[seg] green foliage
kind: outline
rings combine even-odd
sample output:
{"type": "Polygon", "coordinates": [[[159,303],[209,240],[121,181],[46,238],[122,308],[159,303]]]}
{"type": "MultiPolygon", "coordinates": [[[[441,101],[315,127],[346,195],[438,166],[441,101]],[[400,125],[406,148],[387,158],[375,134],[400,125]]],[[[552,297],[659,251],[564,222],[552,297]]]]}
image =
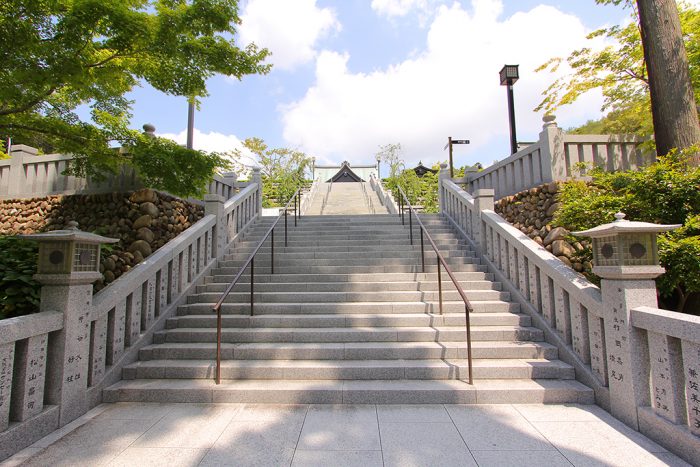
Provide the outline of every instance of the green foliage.
{"type": "MultiPolygon", "coordinates": [[[[676,310],[685,311],[685,305],[690,294],[700,292],[700,215],[688,217],[684,227],[660,237],[658,242],[659,254],[662,265],[666,268],[667,272],[657,280],[663,295],[670,296],[675,292],[678,300],[676,310]]],[[[694,314],[700,314],[700,310],[694,310],[694,314]]]]}
{"type": "MultiPolygon", "coordinates": [[[[439,206],[438,187],[440,163],[436,163],[431,168],[437,171],[436,173],[429,172],[425,173],[423,177],[419,177],[412,169],[404,170],[395,177],[390,177],[384,180],[385,186],[394,193],[394,198],[398,200],[399,192],[397,188],[399,185],[403,189],[411,205],[415,207],[422,207],[423,212],[430,213],[435,213],[439,212],[439,206]]],[[[455,170],[455,177],[459,178],[464,176],[465,166],[455,170]]],[[[405,165],[401,162],[401,166],[405,165]]]]}
{"type": "Polygon", "coordinates": [[[183,147],[171,140],[163,138],[153,138],[142,136],[139,140],[139,144],[134,145],[130,152],[129,156],[140,178],[146,186],[184,197],[202,197],[206,192],[207,185],[219,168],[228,168],[230,164],[227,159],[216,153],[207,153],[191,150],[183,147]]]}
{"type": "Polygon", "coordinates": [[[10,157],[8,153],[7,155],[7,150],[6,150],[4,141],[1,141],[0,139],[0,160],[5,159],[9,159],[10,157]]]}
{"type": "Polygon", "coordinates": [[[174,145],[158,143],[158,149],[166,152],[156,155],[154,146],[127,129],[130,117],[131,102],[124,96],[143,81],[171,96],[207,97],[206,80],[217,73],[239,78],[247,74],[268,73],[269,66],[261,64],[269,52],[250,45],[243,51],[234,44],[235,26],[239,22],[237,0],[62,0],[48,1],[26,0],[4,0],[0,7],[0,134],[11,135],[16,142],[40,148],[46,152],[73,153],[76,161],[68,168],[73,175],[98,177],[106,172],[115,172],[125,163],[134,165],[140,173],[159,181],[172,177],[175,181],[165,182],[157,188],[173,187],[175,194],[188,195],[201,189],[200,184],[209,171],[213,157],[193,150],[187,156],[174,145]],[[82,121],[75,110],[87,106],[91,111],[91,122],[82,121]],[[129,155],[109,149],[115,143],[131,148],[129,155]],[[154,160],[138,157],[139,151],[158,156],[154,160]],[[154,175],[160,168],[168,168],[166,173],[154,175]],[[189,178],[191,185],[179,190],[189,178]]]}
{"type": "Polygon", "coordinates": [[[0,257],[0,319],[10,318],[38,311],[40,286],[32,277],[36,272],[37,257],[38,249],[36,243],[14,237],[0,237],[0,249],[3,253],[0,257]]]}
{"type": "Polygon", "coordinates": [[[677,310],[681,312],[689,294],[700,292],[700,168],[691,166],[687,161],[698,148],[690,148],[685,151],[673,151],[648,167],[638,171],[616,172],[606,172],[601,169],[594,169],[587,173],[593,178],[590,183],[574,180],[569,181],[562,185],[560,199],[562,206],[555,215],[554,223],[570,230],[585,230],[611,221],[615,213],[621,211],[631,220],[668,224],[684,224],[683,228],[659,237],[659,250],[661,262],[668,272],[658,280],[660,295],[675,302],[677,310]]]}
{"type": "MultiPolygon", "coordinates": [[[[302,152],[286,148],[269,148],[261,138],[248,138],[243,143],[244,147],[248,149],[256,158],[254,164],[260,166],[263,185],[263,207],[270,207],[284,206],[289,200],[298,188],[306,184],[305,172],[313,167],[313,159],[302,152]]],[[[244,156],[240,150],[236,149],[230,154],[236,162],[234,164],[239,171],[246,170],[243,160],[244,156]]]]}
{"type": "MultiPolygon", "coordinates": [[[[585,93],[593,89],[600,89],[604,97],[603,111],[609,112],[600,120],[587,123],[572,132],[580,134],[592,133],[613,134],[625,133],[646,136],[653,133],[653,127],[647,75],[637,17],[633,2],[618,0],[597,0],[603,4],[622,4],[632,8],[632,21],[625,26],[614,26],[594,31],[587,37],[591,40],[601,38],[613,43],[599,50],[588,47],[574,51],[565,59],[556,56],[539,67],[537,71],[548,70],[554,73],[565,62],[571,69],[571,73],[556,80],[543,92],[544,98],[535,110],[543,110],[547,113],[552,113],[560,106],[572,103],[585,93]]],[[[696,100],[700,102],[700,10],[681,1],[678,6],[693,87],[696,91],[696,100]]]]}

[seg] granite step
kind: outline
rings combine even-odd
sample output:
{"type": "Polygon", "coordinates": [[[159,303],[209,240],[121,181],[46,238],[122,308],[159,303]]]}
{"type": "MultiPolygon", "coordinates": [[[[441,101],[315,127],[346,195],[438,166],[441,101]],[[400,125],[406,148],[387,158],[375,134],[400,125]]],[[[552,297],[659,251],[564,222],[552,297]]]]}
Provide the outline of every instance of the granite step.
{"type": "Polygon", "coordinates": [[[383,404],[402,404],[451,403],[455,404],[542,403],[566,403],[591,404],[595,402],[593,390],[574,380],[538,379],[523,379],[513,380],[493,379],[475,380],[473,386],[461,380],[244,380],[223,380],[218,386],[212,379],[145,379],[120,381],[103,391],[103,402],[120,402],[124,401],[147,402],[232,403],[252,403],[383,404]]]}
{"type": "MultiPolygon", "coordinates": [[[[225,380],[263,380],[267,379],[282,380],[427,380],[468,379],[468,362],[464,359],[436,359],[432,360],[404,360],[400,361],[382,360],[222,360],[221,378],[225,380]]],[[[536,359],[473,359],[473,378],[478,379],[523,379],[527,378],[550,379],[574,379],[574,368],[558,360],[536,359]]],[[[210,379],[216,376],[216,363],[210,360],[168,360],[140,361],[124,367],[123,376],[124,380],[143,379],[210,379]]]]}
{"type": "MultiPolygon", "coordinates": [[[[409,291],[429,292],[439,290],[437,281],[430,282],[426,281],[414,282],[403,281],[391,282],[267,282],[258,282],[256,277],[255,286],[255,292],[293,292],[297,293],[310,292],[376,292],[409,291]]],[[[458,281],[464,291],[482,290],[490,290],[501,291],[502,285],[497,282],[483,280],[475,281],[458,281]]],[[[209,282],[197,287],[196,293],[223,293],[231,282],[221,282],[217,283],[209,282]]],[[[233,292],[242,292],[249,291],[249,277],[238,282],[233,288],[233,292]]],[[[454,284],[450,281],[443,280],[441,285],[444,291],[454,290],[454,284]]]]}
{"type": "MultiPolygon", "coordinates": [[[[441,294],[437,291],[391,291],[369,292],[342,292],[310,291],[306,290],[303,294],[296,292],[254,292],[254,299],[256,303],[332,303],[345,302],[349,303],[360,302],[437,302],[441,294]]],[[[465,294],[470,301],[510,301],[510,293],[490,290],[466,290],[465,294]]],[[[206,292],[188,296],[188,303],[216,303],[223,294],[214,292],[206,292]]],[[[232,291],[225,299],[224,303],[250,303],[250,291],[232,291]]],[[[443,290],[442,295],[443,301],[458,301],[462,298],[454,288],[450,290],[443,290]]]]}
{"type": "MultiPolygon", "coordinates": [[[[233,343],[266,342],[343,342],[426,342],[451,342],[465,340],[465,328],[461,326],[407,327],[378,327],[367,326],[354,328],[347,327],[325,328],[224,328],[221,335],[222,342],[233,343]]],[[[531,341],[543,341],[543,332],[537,328],[521,326],[471,326],[472,341],[526,340],[531,341]]],[[[154,333],[154,342],[216,342],[216,328],[177,328],[154,333]]]]}
{"type": "MultiPolygon", "coordinates": [[[[222,343],[221,356],[224,360],[296,359],[359,360],[401,360],[459,358],[467,358],[466,344],[462,342],[367,342],[342,343],[222,343]]],[[[558,354],[556,347],[545,342],[497,341],[477,341],[472,343],[473,358],[512,359],[556,359],[558,354]]],[[[216,342],[206,343],[165,343],[146,346],[139,351],[139,360],[168,359],[216,359],[216,342]]]]}
{"type": "MultiPolygon", "coordinates": [[[[274,314],[296,315],[301,314],[325,314],[346,313],[350,314],[385,313],[436,313],[440,311],[438,303],[430,302],[374,302],[320,303],[263,303],[254,303],[253,315],[274,314]]],[[[504,312],[519,313],[520,305],[512,302],[498,301],[475,301],[470,301],[474,313],[491,313],[504,312]]],[[[215,302],[209,303],[196,303],[181,305],[176,312],[178,316],[193,314],[211,314],[215,302]]],[[[223,303],[221,309],[222,314],[246,315],[250,314],[250,303],[223,303]]],[[[443,301],[442,313],[464,313],[465,309],[464,301],[443,301]]]]}
{"type": "MultiPolygon", "coordinates": [[[[364,326],[388,326],[397,327],[436,326],[465,326],[465,317],[463,313],[427,314],[360,314],[344,315],[340,314],[292,315],[260,315],[256,316],[242,315],[222,315],[222,328],[277,328],[294,327],[317,328],[364,326]]],[[[496,325],[501,326],[510,325],[531,326],[531,318],[527,315],[511,313],[476,313],[470,316],[471,325],[476,326],[496,325]]],[[[166,329],[174,329],[179,327],[192,328],[202,328],[215,327],[217,318],[214,313],[210,315],[189,315],[166,319],[166,329]]]]}

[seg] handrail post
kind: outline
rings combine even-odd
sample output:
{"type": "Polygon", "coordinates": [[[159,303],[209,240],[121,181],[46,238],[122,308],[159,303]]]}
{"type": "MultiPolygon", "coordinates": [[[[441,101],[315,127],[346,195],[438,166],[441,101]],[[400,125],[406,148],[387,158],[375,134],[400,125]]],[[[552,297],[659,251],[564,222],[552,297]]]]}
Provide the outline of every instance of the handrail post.
{"type": "Polygon", "coordinates": [[[469,384],[472,385],[473,383],[472,354],[471,338],[470,325],[470,314],[468,305],[465,302],[465,319],[466,329],[467,345],[468,367],[469,384]]]}
{"type": "Polygon", "coordinates": [[[410,240],[410,244],[413,245],[413,238],[412,219],[412,209],[409,209],[409,222],[410,240]]]}
{"type": "Polygon", "coordinates": [[[216,308],[217,314],[217,339],[216,362],[217,366],[216,371],[216,384],[220,384],[221,376],[221,339],[222,319],[220,306],[216,308]]]}
{"type": "Polygon", "coordinates": [[[297,225],[297,197],[295,193],[294,198],[294,222],[295,228],[297,225]]]}
{"type": "Polygon", "coordinates": [[[425,273],[425,264],[424,245],[424,241],[423,230],[421,227],[420,232],[420,236],[421,252],[421,256],[422,272],[425,273]]]}
{"type": "Polygon", "coordinates": [[[285,206],[284,211],[284,217],[285,235],[285,247],[289,246],[288,245],[287,220],[287,209],[285,206]]]}
{"type": "Polygon", "coordinates": [[[439,300],[439,311],[442,316],[443,313],[443,302],[442,298],[441,269],[441,265],[439,255],[437,258],[437,278],[438,282],[439,300]]]}
{"type": "Polygon", "coordinates": [[[251,262],[251,277],[250,298],[250,305],[251,303],[250,312],[250,316],[253,316],[254,312],[254,262],[255,260],[254,255],[251,262]]]}
{"type": "Polygon", "coordinates": [[[271,274],[274,274],[274,227],[271,232],[271,274]]]}

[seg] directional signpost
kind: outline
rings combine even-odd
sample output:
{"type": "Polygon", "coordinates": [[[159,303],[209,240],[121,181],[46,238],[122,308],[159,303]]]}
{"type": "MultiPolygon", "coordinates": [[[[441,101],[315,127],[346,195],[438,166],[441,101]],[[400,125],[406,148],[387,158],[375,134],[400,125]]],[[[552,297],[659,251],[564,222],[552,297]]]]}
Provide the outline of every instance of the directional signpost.
{"type": "Polygon", "coordinates": [[[450,174],[450,178],[454,178],[453,163],[453,151],[452,146],[455,144],[470,144],[470,140],[453,140],[452,137],[448,137],[448,142],[443,149],[444,150],[449,148],[449,160],[450,174]]]}

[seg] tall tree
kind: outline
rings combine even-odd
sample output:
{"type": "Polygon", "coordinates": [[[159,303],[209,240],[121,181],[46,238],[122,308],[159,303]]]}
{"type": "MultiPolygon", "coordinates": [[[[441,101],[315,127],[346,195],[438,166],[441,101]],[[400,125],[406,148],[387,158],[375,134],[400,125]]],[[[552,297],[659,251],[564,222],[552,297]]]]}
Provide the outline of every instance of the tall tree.
{"type": "MultiPolygon", "coordinates": [[[[700,124],[698,120],[696,103],[689,73],[688,59],[684,45],[677,5],[675,0],[637,0],[643,48],[648,76],[657,153],[659,155],[667,154],[673,148],[685,149],[700,142],[700,124]]],[[[695,155],[694,160],[696,165],[700,165],[700,155],[695,155]]]]}
{"type": "Polygon", "coordinates": [[[194,151],[184,153],[175,145],[145,137],[138,131],[129,129],[131,103],[124,95],[144,82],[169,95],[203,97],[207,95],[206,80],[217,73],[240,78],[247,74],[266,73],[270,67],[262,63],[269,52],[251,45],[242,50],[234,44],[235,27],[239,22],[237,0],[3,0],[0,5],[0,136],[12,136],[13,141],[38,147],[45,151],[60,151],[74,154],[75,158],[70,170],[77,175],[92,175],[114,170],[124,163],[132,164],[141,175],[154,173],[154,169],[167,168],[167,172],[152,178],[157,184],[160,179],[176,179],[186,194],[188,182],[199,182],[223,159],[194,151]],[[90,121],[82,120],[78,111],[87,107],[91,113],[90,121]],[[110,150],[113,144],[131,147],[127,153],[110,150]],[[191,177],[196,169],[201,177],[191,177]],[[202,163],[190,164],[192,158],[202,163]]]}
{"type": "Polygon", "coordinates": [[[261,170],[261,175],[263,182],[263,202],[265,207],[283,206],[301,186],[306,183],[306,172],[312,168],[313,159],[300,151],[287,148],[271,148],[260,138],[254,137],[243,140],[243,146],[252,157],[247,155],[240,149],[235,149],[229,153],[235,169],[241,173],[248,171],[251,166],[259,166],[261,170]]]}

